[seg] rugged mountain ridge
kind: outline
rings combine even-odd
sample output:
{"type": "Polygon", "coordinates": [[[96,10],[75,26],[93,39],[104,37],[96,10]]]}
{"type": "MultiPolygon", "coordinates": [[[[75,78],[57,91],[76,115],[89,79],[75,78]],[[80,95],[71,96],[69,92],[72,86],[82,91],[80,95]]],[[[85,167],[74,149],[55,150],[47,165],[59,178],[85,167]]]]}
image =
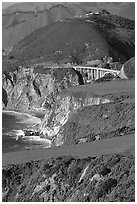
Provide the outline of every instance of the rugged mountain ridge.
{"type": "Polygon", "coordinates": [[[3,48],[9,48],[13,47],[15,43],[16,43],[26,36],[31,33],[35,30],[44,26],[52,23],[56,21],[77,16],[84,15],[88,12],[90,11],[94,12],[99,11],[103,9],[107,9],[110,13],[127,18],[134,20],[135,6],[133,2],[131,3],[110,3],[112,2],[107,3],[103,3],[95,2],[97,3],[89,2],[88,3],[84,2],[75,4],[76,3],[50,3],[46,2],[44,3],[29,2],[25,3],[15,4],[8,8],[3,10],[3,19],[2,17],[3,23],[2,22],[3,30],[3,48]]]}
{"type": "MultiPolygon", "coordinates": [[[[85,10],[89,11],[90,8],[91,10],[92,11],[97,11],[101,9],[107,9],[113,13],[117,14],[118,15],[123,16],[124,11],[126,16],[127,14],[127,18],[132,18],[132,16],[129,16],[129,14],[128,9],[130,12],[133,11],[134,11],[134,2],[95,2],[56,2],[38,2],[40,3],[34,2],[27,2],[27,4],[25,3],[17,3],[13,5],[9,6],[5,9],[3,9],[3,14],[11,14],[15,12],[21,12],[19,11],[26,12],[33,11],[37,11],[41,12],[47,9],[51,9],[57,7],[68,7],[79,10],[85,10]]],[[[134,17],[133,13],[132,14],[134,17]]]]}

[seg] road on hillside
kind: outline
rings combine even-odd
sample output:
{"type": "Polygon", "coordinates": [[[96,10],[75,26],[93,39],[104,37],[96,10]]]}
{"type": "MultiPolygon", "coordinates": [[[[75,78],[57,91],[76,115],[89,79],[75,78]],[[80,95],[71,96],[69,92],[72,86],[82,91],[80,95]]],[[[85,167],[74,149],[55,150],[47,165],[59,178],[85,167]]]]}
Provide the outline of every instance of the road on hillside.
{"type": "Polygon", "coordinates": [[[40,160],[45,159],[45,160],[49,159],[53,157],[55,158],[61,156],[68,156],[70,155],[74,157],[85,158],[89,156],[91,157],[96,156],[111,154],[124,152],[125,151],[131,151],[134,155],[135,147],[135,138],[134,134],[130,134],[125,136],[112,138],[86,143],[74,145],[69,146],[57,147],[46,149],[42,149],[32,150],[22,151],[7,153],[3,154],[2,161],[2,165],[4,166],[8,164],[18,164],[22,163],[29,162],[32,160],[40,160]]]}

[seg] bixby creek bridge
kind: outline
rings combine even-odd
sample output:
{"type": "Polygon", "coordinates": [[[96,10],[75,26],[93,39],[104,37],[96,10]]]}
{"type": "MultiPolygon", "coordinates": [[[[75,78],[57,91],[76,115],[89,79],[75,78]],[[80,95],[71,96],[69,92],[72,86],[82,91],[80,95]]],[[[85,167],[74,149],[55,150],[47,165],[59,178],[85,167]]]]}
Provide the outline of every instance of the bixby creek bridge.
{"type": "MultiPolygon", "coordinates": [[[[110,73],[115,76],[119,76],[120,72],[120,70],[116,70],[104,68],[99,67],[83,66],[65,65],[67,64],[59,65],[49,65],[42,63],[42,64],[44,67],[44,69],[48,68],[53,69],[65,68],[69,69],[67,68],[72,68],[79,72],[82,76],[83,75],[85,74],[88,81],[93,81],[103,77],[106,74],[110,73]]],[[[35,66],[39,65],[40,64],[35,64],[35,65],[28,68],[23,68],[24,72],[29,74],[30,72],[32,73],[34,69],[35,66]]]]}
{"type": "Polygon", "coordinates": [[[104,68],[97,67],[83,66],[78,66],[68,65],[65,65],[61,66],[46,66],[46,68],[51,68],[55,69],[60,68],[72,68],[79,72],[81,73],[79,74],[85,74],[87,75],[87,79],[92,81],[93,80],[97,80],[97,79],[102,77],[106,74],[110,73],[115,76],[118,76],[120,72],[120,70],[116,70],[104,68]]]}
{"type": "Polygon", "coordinates": [[[110,73],[114,75],[114,76],[118,76],[120,72],[119,70],[115,70],[103,68],[95,67],[90,67],[86,66],[88,67],[82,66],[74,66],[71,68],[75,69],[75,70],[80,72],[80,74],[87,74],[87,79],[90,80],[95,80],[104,76],[105,74],[110,73]]]}

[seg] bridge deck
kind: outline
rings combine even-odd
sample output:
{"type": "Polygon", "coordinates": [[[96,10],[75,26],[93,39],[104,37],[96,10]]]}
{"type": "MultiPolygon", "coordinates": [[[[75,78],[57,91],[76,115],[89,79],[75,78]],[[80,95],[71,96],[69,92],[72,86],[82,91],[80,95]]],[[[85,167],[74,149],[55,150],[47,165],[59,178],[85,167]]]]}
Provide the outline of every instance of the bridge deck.
{"type": "Polygon", "coordinates": [[[67,68],[82,69],[86,69],[97,70],[107,72],[119,73],[121,71],[117,70],[109,69],[97,67],[83,66],[75,66],[71,65],[73,66],[69,65],[57,66],[49,66],[51,65],[45,67],[57,69],[58,68],[67,68]]]}

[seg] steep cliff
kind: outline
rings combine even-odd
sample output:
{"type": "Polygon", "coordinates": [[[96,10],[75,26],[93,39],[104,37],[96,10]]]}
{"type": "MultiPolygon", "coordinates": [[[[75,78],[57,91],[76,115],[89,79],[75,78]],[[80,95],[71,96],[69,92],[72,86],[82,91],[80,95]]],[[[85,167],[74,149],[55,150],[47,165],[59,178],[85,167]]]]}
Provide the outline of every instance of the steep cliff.
{"type": "MultiPolygon", "coordinates": [[[[122,136],[130,133],[134,133],[135,131],[135,117],[134,113],[135,109],[135,104],[126,104],[122,102],[118,103],[119,102],[112,102],[108,103],[109,99],[97,98],[92,100],[95,101],[86,106],[81,108],[78,112],[73,114],[72,116],[68,118],[67,122],[62,126],[60,130],[54,139],[54,143],[57,145],[63,144],[67,145],[74,144],[89,142],[97,140],[104,139],[112,137],[122,136]],[[98,104],[101,103],[103,104],[98,104]]],[[[128,96],[124,96],[125,98],[128,96]]]]}
{"type": "MultiPolygon", "coordinates": [[[[60,94],[57,98],[57,102],[55,104],[53,108],[47,110],[44,119],[40,128],[43,135],[49,139],[51,139],[53,143],[57,146],[59,146],[63,144],[66,136],[64,131],[64,134],[62,134],[62,127],[64,130],[66,122],[69,120],[74,117],[74,115],[85,107],[94,105],[98,105],[102,103],[106,103],[110,102],[110,99],[108,98],[91,95],[89,95],[85,93],[80,92],[76,94],[64,93],[60,94]]],[[[68,134],[70,133],[68,130],[68,134]]],[[[71,137],[71,135],[68,136],[71,137]]]]}
{"type": "Polygon", "coordinates": [[[12,71],[14,72],[4,72],[2,77],[3,83],[3,108],[5,109],[12,110],[25,111],[23,112],[30,111],[34,111],[38,109],[42,109],[45,110],[51,108],[56,100],[58,93],[64,89],[69,87],[78,85],[80,83],[79,78],[76,72],[72,69],[57,69],[59,70],[51,69],[44,69],[39,71],[34,69],[35,70],[27,69],[20,69],[12,71]]]}
{"type": "Polygon", "coordinates": [[[85,86],[76,86],[83,83],[82,78],[72,69],[44,69],[40,71],[34,69],[33,71],[31,70],[17,70],[12,73],[3,73],[3,104],[4,109],[16,110],[25,112],[41,110],[45,115],[41,124],[37,126],[37,131],[39,131],[40,136],[49,140],[49,146],[57,146],[74,144],[95,141],[93,140],[103,139],[111,137],[121,136],[135,132],[135,118],[134,89],[133,91],[134,81],[114,81],[103,84],[93,84],[85,86]],[[125,100],[129,100],[129,102],[125,102],[125,100]],[[128,89],[125,89],[126,85],[128,89]]]}
{"type": "Polygon", "coordinates": [[[134,103],[123,103],[127,99],[131,100],[135,97],[132,95],[124,94],[116,96],[99,96],[84,94],[82,96],[82,91],[74,95],[66,93],[58,96],[57,101],[54,107],[46,112],[44,119],[40,128],[41,132],[44,136],[52,141],[52,145],[58,146],[65,145],[75,144],[84,142],[88,142],[100,139],[104,139],[110,137],[122,136],[130,133],[134,133],[135,129],[135,121],[134,117],[135,105],[134,103]]]}

